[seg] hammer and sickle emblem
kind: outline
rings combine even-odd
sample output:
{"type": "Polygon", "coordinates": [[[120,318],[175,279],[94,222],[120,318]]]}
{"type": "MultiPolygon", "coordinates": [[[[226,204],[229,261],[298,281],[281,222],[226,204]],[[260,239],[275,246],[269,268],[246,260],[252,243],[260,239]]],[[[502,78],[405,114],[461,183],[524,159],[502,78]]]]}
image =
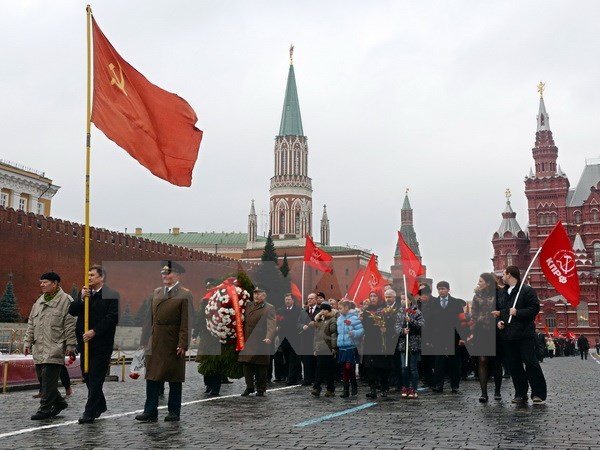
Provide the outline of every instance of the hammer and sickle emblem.
{"type": "Polygon", "coordinates": [[[570,255],[564,254],[556,262],[559,267],[564,274],[568,274],[570,272],[575,269],[575,263],[570,255]]]}
{"type": "Polygon", "coordinates": [[[113,75],[111,78],[111,85],[116,85],[126,96],[128,95],[126,91],[125,90],[125,82],[121,67],[117,60],[117,64],[119,65],[119,72],[120,78],[114,70],[115,68],[114,64],[110,63],[108,66],[113,75]]]}

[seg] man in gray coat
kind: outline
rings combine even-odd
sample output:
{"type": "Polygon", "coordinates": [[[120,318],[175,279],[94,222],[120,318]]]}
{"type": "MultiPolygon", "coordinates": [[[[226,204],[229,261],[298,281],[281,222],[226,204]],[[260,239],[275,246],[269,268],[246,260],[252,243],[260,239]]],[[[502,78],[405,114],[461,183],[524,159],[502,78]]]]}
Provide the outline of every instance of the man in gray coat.
{"type": "Polygon", "coordinates": [[[42,420],[56,416],[63,410],[69,406],[58,391],[58,382],[61,370],[65,362],[65,356],[74,354],[76,347],[75,325],[77,320],[67,312],[73,299],[60,288],[59,284],[61,279],[59,275],[53,272],[46,272],[40,278],[40,286],[43,294],[36,300],[31,310],[28,321],[28,326],[24,339],[24,355],[32,353],[38,379],[41,380],[41,391],[42,395],[38,411],[31,416],[31,420],[42,420]]]}

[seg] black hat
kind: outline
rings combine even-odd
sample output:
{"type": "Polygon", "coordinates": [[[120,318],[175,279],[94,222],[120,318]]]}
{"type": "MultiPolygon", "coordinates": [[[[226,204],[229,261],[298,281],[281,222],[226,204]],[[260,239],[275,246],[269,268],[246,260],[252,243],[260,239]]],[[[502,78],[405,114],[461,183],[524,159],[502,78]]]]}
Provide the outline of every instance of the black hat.
{"type": "Polygon", "coordinates": [[[323,302],[322,304],[321,302],[320,308],[321,310],[325,310],[331,312],[332,310],[332,309],[331,305],[327,302],[323,302]]]}
{"type": "Polygon", "coordinates": [[[57,273],[53,272],[46,272],[40,276],[40,280],[45,280],[54,281],[60,283],[61,279],[59,275],[57,273]]]}
{"type": "Polygon", "coordinates": [[[322,292],[318,292],[317,295],[317,297],[325,298],[325,294],[322,292]]]}
{"type": "Polygon", "coordinates": [[[173,272],[183,274],[181,273],[185,273],[185,269],[181,265],[176,262],[170,260],[166,260],[161,262],[161,273],[169,273],[173,272]]]}

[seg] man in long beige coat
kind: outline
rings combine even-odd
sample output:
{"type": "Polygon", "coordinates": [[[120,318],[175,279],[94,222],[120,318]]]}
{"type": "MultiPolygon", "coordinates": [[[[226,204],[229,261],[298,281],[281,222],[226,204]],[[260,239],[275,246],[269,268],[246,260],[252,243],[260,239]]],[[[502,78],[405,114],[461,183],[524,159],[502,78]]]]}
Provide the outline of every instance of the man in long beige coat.
{"type": "Polygon", "coordinates": [[[42,395],[39,409],[30,419],[35,420],[40,420],[52,418],[69,406],[58,391],[58,382],[61,370],[65,362],[65,355],[73,354],[76,348],[75,323],[75,318],[68,313],[72,298],[59,287],[60,276],[54,272],[46,272],[40,278],[40,284],[42,295],[37,299],[32,308],[29,316],[27,329],[24,339],[24,355],[32,353],[37,375],[41,383],[41,390],[42,395]]]}
{"type": "Polygon", "coordinates": [[[275,310],[274,306],[266,302],[267,293],[262,289],[257,287],[254,291],[254,301],[248,303],[245,310],[244,329],[244,334],[246,342],[244,349],[239,353],[238,361],[243,363],[243,371],[246,383],[246,388],[242,396],[247,396],[252,393],[256,392],[256,396],[263,396],[267,386],[267,373],[270,366],[270,357],[273,352],[271,344],[275,336],[277,323],[275,310]]]}
{"type": "Polygon", "coordinates": [[[156,288],[153,293],[150,310],[150,315],[143,330],[141,343],[145,347],[146,381],[146,400],[143,413],[134,418],[142,422],[156,422],[158,414],[158,400],[160,389],[164,382],[169,382],[168,413],[164,421],[179,421],[182,401],[182,384],[185,380],[185,355],[190,340],[188,322],[191,317],[192,297],[191,292],[180,284],[180,275],[186,271],[180,264],[170,261],[163,261],[161,265],[161,273],[163,281],[163,287],[156,288]]]}

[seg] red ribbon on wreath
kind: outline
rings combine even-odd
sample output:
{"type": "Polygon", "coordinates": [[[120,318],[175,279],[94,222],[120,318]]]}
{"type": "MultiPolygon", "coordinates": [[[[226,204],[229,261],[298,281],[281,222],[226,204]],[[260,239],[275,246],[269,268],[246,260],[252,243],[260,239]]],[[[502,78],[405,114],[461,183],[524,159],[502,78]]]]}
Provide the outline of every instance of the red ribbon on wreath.
{"type": "Polygon", "coordinates": [[[239,302],[239,298],[235,286],[231,284],[227,284],[226,287],[228,296],[229,296],[232,305],[235,312],[236,343],[236,351],[240,351],[244,349],[245,344],[245,340],[243,327],[241,310],[239,302]]]}

